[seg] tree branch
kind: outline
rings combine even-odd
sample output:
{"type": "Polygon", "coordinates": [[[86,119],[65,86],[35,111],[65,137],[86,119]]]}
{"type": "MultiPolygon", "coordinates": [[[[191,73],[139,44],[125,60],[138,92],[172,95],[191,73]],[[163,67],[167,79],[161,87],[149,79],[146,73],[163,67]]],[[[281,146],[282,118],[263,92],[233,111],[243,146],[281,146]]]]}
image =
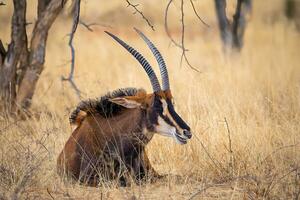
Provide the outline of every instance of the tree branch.
{"type": "Polygon", "coordinates": [[[23,37],[25,32],[26,16],[26,0],[13,0],[14,7],[14,11],[12,19],[11,43],[9,44],[7,52],[5,56],[4,62],[0,70],[0,98],[2,102],[3,100],[3,105],[5,110],[10,112],[12,111],[16,96],[16,76],[17,64],[23,48],[23,37]]]}
{"type": "Polygon", "coordinates": [[[190,0],[190,2],[192,6],[194,12],[197,17],[206,27],[210,27],[199,15],[197,12],[197,11],[194,5],[193,0],[190,0]]]}
{"type": "Polygon", "coordinates": [[[264,162],[273,155],[282,150],[289,148],[295,147],[300,144],[300,143],[296,143],[294,144],[282,146],[276,149],[266,156],[261,162],[261,164],[264,162]]]}
{"type": "MultiPolygon", "coordinates": [[[[57,0],[51,0],[47,5],[43,6],[40,5],[39,7],[41,10],[37,13],[40,13],[38,19],[35,24],[33,31],[30,48],[29,61],[29,66],[28,66],[23,79],[19,87],[17,98],[17,106],[20,106],[20,108],[26,109],[30,106],[31,102],[38,79],[44,67],[46,43],[47,41],[48,32],[56,18],[64,6],[61,4],[66,2],[65,1],[57,0]]],[[[39,3],[43,3],[43,0],[40,0],[39,3]]]]}
{"type": "Polygon", "coordinates": [[[229,165],[230,175],[233,175],[234,173],[234,164],[235,160],[234,153],[232,149],[231,131],[230,130],[228,122],[226,118],[225,116],[224,121],[226,125],[228,136],[228,149],[230,158],[229,159],[229,165]]]}
{"type": "Polygon", "coordinates": [[[171,4],[173,1],[174,0],[169,0],[169,1],[166,7],[165,12],[164,24],[165,30],[167,34],[167,35],[173,44],[178,47],[182,49],[182,48],[181,44],[177,43],[172,37],[169,30],[168,23],[168,14],[169,8],[171,4]]]}
{"type": "MultiPolygon", "coordinates": [[[[26,28],[25,28],[23,36],[23,47],[20,58],[18,70],[16,80],[16,84],[19,86],[23,79],[27,68],[29,63],[29,56],[28,43],[28,39],[27,35],[26,28]]],[[[25,26],[27,26],[29,23],[26,22],[25,26]]]]}
{"type": "Polygon", "coordinates": [[[233,41],[231,42],[233,42],[232,46],[239,50],[242,48],[243,44],[243,36],[245,31],[246,25],[246,18],[245,16],[250,12],[251,8],[251,0],[238,0],[235,13],[233,17],[232,29],[232,33],[233,37],[232,36],[233,41]]]}
{"type": "Polygon", "coordinates": [[[112,28],[112,26],[99,23],[88,23],[90,24],[83,22],[85,21],[83,21],[79,19],[79,24],[83,25],[85,28],[92,32],[93,32],[93,29],[90,27],[95,26],[100,26],[110,28],[112,28]]]}
{"type": "Polygon", "coordinates": [[[128,3],[127,7],[131,6],[135,11],[133,14],[137,13],[141,14],[140,15],[143,19],[144,20],[145,20],[149,27],[154,31],[155,31],[154,27],[150,21],[148,19],[143,13],[144,12],[141,12],[137,7],[140,5],[138,4],[135,5],[133,4],[128,0],[125,1],[128,3]]]}
{"type": "MultiPolygon", "coordinates": [[[[226,171],[220,162],[212,157],[203,143],[198,137],[197,135],[194,135],[196,139],[200,144],[206,154],[211,161],[212,163],[218,171],[218,172],[223,173],[221,172],[226,171]]],[[[208,126],[207,130],[209,128],[208,126]]]]}
{"type": "Polygon", "coordinates": [[[40,18],[50,2],[52,1],[50,0],[38,0],[38,6],[37,10],[38,18],[40,18]]]}
{"type": "Polygon", "coordinates": [[[73,43],[74,35],[77,29],[79,21],[80,15],[80,0],[75,0],[75,9],[73,15],[73,23],[71,32],[69,36],[70,36],[68,45],[69,45],[71,52],[71,68],[68,78],[62,77],[62,81],[69,81],[72,87],[75,91],[79,99],[81,98],[81,92],[76,85],[74,81],[75,60],[75,49],[73,45],[73,43]]]}
{"type": "Polygon", "coordinates": [[[232,35],[230,31],[230,24],[227,18],[226,13],[226,0],[215,0],[215,5],[218,21],[221,37],[222,40],[224,45],[226,48],[231,46],[232,42],[232,35]]]}
{"type": "Polygon", "coordinates": [[[184,59],[188,66],[192,69],[198,72],[199,72],[199,70],[193,67],[190,63],[187,57],[186,52],[189,50],[185,48],[185,30],[184,17],[184,13],[183,0],[181,0],[181,42],[179,43],[174,40],[171,35],[169,30],[168,23],[168,18],[169,8],[173,0],[169,0],[169,1],[166,7],[164,17],[164,27],[167,35],[172,43],[177,47],[181,49],[182,55],[181,53],[180,65],[182,66],[183,59],[184,59]]]}
{"type": "Polygon", "coordinates": [[[180,65],[182,65],[183,57],[190,68],[197,72],[199,72],[199,70],[193,67],[190,63],[186,55],[186,51],[187,51],[185,47],[185,32],[184,15],[184,0],[181,0],[181,29],[182,27],[181,42],[182,52],[181,56],[180,65]]]}
{"type": "Polygon", "coordinates": [[[246,25],[246,16],[251,10],[252,4],[252,0],[237,0],[237,4],[235,14],[234,14],[232,23],[229,22],[226,15],[226,0],[215,0],[215,6],[219,25],[220,33],[223,44],[225,48],[224,51],[228,48],[233,48],[239,51],[240,51],[243,45],[243,36],[245,31],[246,25]]]}

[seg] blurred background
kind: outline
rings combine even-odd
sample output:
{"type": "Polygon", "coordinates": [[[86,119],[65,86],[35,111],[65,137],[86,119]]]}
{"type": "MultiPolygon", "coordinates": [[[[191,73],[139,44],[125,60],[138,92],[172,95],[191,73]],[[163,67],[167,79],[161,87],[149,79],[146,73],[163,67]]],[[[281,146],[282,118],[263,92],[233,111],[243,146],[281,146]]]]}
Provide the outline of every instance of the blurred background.
{"type": "MultiPolygon", "coordinates": [[[[96,23],[90,31],[80,23],[74,38],[74,45],[76,52],[74,81],[82,93],[82,99],[99,97],[108,91],[124,87],[141,87],[151,92],[150,82],[143,70],[131,55],[104,33],[105,30],[114,33],[143,54],[159,75],[155,59],[145,44],[133,29],[134,26],[143,31],[156,45],[164,57],[169,70],[170,82],[177,110],[191,126],[194,136],[189,144],[180,147],[168,138],[155,136],[147,148],[151,162],[156,170],[163,174],[177,174],[184,178],[180,180],[170,178],[165,182],[122,189],[108,186],[98,190],[62,182],[56,173],[56,159],[71,133],[68,117],[80,100],[69,83],[61,81],[61,77],[69,75],[71,54],[68,46],[69,34],[72,26],[71,3],[69,3],[51,28],[48,37],[44,69],[38,82],[31,109],[38,117],[16,123],[1,119],[0,148],[2,172],[1,181],[2,191],[14,191],[30,164],[38,165],[24,186],[23,196],[49,198],[48,191],[55,197],[62,198],[66,193],[73,198],[99,198],[100,193],[109,199],[129,198],[134,195],[144,199],[157,198],[183,199],[192,194],[204,185],[215,184],[197,198],[217,199],[266,198],[272,199],[299,198],[300,189],[300,134],[300,64],[299,0],[294,5],[288,0],[253,0],[251,12],[247,16],[243,48],[239,51],[225,52],[219,30],[214,0],[193,0],[195,8],[200,16],[209,26],[204,25],[196,16],[189,1],[184,1],[185,39],[186,56],[193,67],[197,68],[199,72],[194,70],[184,61],[180,64],[182,50],[172,43],[165,30],[165,11],[168,1],[155,0],[149,1],[131,1],[144,14],[154,27],[155,31],[151,29],[143,18],[125,1],[109,0],[111,1],[86,0],[81,2],[81,19],[85,24],[96,23]],[[11,169],[14,178],[5,179],[10,173],[2,169],[11,169]],[[294,9],[297,14],[290,14],[294,9]],[[224,180],[228,181],[218,186],[224,180]]],[[[170,5],[168,19],[169,31],[175,41],[181,42],[181,1],[174,0],[170,5]]],[[[12,1],[5,1],[6,5],[0,7],[0,37],[5,46],[10,42],[11,18],[13,11],[12,1]]],[[[28,0],[27,13],[27,32],[30,39],[36,17],[37,1],[28,0]]],[[[237,5],[236,1],[227,0],[227,16],[231,21],[237,5]]]]}

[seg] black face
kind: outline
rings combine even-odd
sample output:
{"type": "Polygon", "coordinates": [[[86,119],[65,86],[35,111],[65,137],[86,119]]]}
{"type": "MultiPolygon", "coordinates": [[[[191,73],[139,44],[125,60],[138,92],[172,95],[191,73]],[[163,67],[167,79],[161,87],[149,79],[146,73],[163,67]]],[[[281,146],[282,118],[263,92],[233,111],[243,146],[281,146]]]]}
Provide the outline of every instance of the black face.
{"type": "Polygon", "coordinates": [[[159,95],[155,94],[153,98],[153,102],[149,109],[148,116],[154,131],[158,133],[163,135],[168,136],[175,138],[178,143],[183,144],[187,143],[187,139],[191,139],[192,135],[190,131],[190,128],[184,121],[176,112],[173,105],[172,101],[168,98],[164,98],[159,95]]]}

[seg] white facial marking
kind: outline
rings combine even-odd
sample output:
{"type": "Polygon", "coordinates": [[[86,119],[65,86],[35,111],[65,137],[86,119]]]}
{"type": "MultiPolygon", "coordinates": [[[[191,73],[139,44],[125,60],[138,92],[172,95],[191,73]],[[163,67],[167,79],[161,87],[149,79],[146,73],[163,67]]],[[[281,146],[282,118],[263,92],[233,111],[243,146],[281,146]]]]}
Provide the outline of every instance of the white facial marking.
{"type": "Polygon", "coordinates": [[[171,126],[164,121],[159,115],[158,117],[158,125],[156,127],[156,132],[160,133],[159,134],[171,137],[173,137],[176,132],[176,131],[175,127],[171,126]]]}
{"type": "Polygon", "coordinates": [[[172,126],[171,126],[164,121],[161,117],[158,117],[158,126],[156,126],[156,132],[160,134],[161,135],[171,137],[175,139],[175,140],[178,144],[182,144],[182,142],[180,142],[176,136],[176,128],[172,126]]]}
{"type": "Polygon", "coordinates": [[[168,112],[167,106],[167,102],[163,99],[161,99],[163,110],[163,115],[165,115],[166,116],[168,112]]]}
{"type": "Polygon", "coordinates": [[[183,129],[177,125],[176,121],[175,121],[171,115],[168,110],[168,105],[166,101],[167,100],[161,99],[162,104],[163,108],[163,115],[167,116],[177,129],[180,134],[183,135],[183,129]]]}

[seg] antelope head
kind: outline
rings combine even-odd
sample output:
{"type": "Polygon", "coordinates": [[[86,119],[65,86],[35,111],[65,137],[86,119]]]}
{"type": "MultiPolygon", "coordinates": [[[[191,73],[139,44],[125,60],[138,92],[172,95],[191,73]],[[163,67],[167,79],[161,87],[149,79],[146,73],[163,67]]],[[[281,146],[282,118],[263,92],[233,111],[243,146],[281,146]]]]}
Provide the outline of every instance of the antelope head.
{"type": "Polygon", "coordinates": [[[153,93],[147,94],[143,89],[134,96],[117,97],[117,98],[110,99],[110,101],[127,108],[131,109],[138,108],[142,109],[145,113],[146,119],[146,126],[147,132],[156,133],[165,136],[171,137],[175,139],[179,144],[186,144],[188,138],[189,140],[192,136],[189,126],[185,122],[177,113],[174,108],[172,94],[170,88],[168,73],[164,60],[161,54],[151,41],[140,31],[138,29],[134,29],[145,42],[152,52],[156,59],[159,66],[160,71],[162,79],[162,89],[159,83],[158,79],[151,66],[148,62],[140,53],[113,34],[106,31],[105,32],[109,35],[128,51],[139,62],[146,72],[150,80],[153,89],[153,93]]]}

